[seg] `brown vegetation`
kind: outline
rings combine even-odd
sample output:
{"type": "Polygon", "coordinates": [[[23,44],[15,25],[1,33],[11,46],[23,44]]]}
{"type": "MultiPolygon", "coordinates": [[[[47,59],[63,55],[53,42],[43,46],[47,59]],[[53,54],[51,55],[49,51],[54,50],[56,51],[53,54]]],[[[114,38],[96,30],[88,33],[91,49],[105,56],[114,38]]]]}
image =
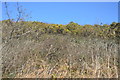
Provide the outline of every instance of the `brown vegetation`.
{"type": "Polygon", "coordinates": [[[118,50],[119,46],[117,42],[118,42],[119,38],[119,28],[120,26],[114,26],[118,23],[114,23],[110,25],[93,25],[95,26],[90,25],[86,25],[82,26],[72,22],[67,25],[49,24],[38,22],[19,22],[15,25],[12,21],[12,26],[6,24],[10,24],[9,21],[5,20],[7,21],[2,21],[3,29],[2,37],[3,43],[2,42],[3,49],[2,47],[3,63],[3,77],[16,78],[51,78],[49,77],[58,78],[118,78],[118,50]],[[13,32],[12,30],[14,26],[16,26],[13,32]]]}

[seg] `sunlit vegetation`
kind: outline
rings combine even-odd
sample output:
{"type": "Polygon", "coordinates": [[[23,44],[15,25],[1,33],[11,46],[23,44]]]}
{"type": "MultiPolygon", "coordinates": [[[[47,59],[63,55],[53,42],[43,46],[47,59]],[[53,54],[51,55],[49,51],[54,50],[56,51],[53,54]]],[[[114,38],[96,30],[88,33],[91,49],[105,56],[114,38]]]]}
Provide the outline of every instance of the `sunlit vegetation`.
{"type": "MultiPolygon", "coordinates": [[[[113,22],[113,23],[109,25],[106,24],[102,25],[96,25],[98,24],[92,25],[80,25],[76,23],[72,22],[70,22],[70,23],[66,25],[58,24],[50,24],[39,22],[35,22],[37,21],[32,22],[28,21],[30,22],[26,22],[22,21],[24,22],[20,22],[16,24],[19,25],[19,23],[25,26],[21,27],[22,28],[23,28],[20,32],[16,31],[18,32],[14,35],[25,33],[27,30],[29,28],[34,31],[37,32],[41,33],[56,34],[61,34],[65,35],[69,34],[70,35],[74,35],[84,37],[90,37],[88,36],[93,37],[108,38],[106,39],[111,38],[115,38],[117,36],[117,37],[120,35],[117,35],[117,32],[119,33],[120,31],[120,24],[118,23],[113,22]]],[[[4,23],[8,23],[8,20],[3,20],[5,21],[1,21],[4,23]]]]}
{"type": "Polygon", "coordinates": [[[41,22],[33,21],[20,21],[16,23],[12,21],[8,20],[3,20],[5,21],[2,21],[2,42],[3,49],[2,47],[3,59],[3,77],[16,78],[118,78],[118,63],[119,65],[118,56],[118,51],[119,47],[118,45],[120,38],[120,23],[118,23],[114,22],[109,25],[105,24],[101,25],[96,24],[94,25],[85,24],[87,25],[82,25],[72,22],[69,23],[65,25],[59,24],[50,24],[41,22]]]}

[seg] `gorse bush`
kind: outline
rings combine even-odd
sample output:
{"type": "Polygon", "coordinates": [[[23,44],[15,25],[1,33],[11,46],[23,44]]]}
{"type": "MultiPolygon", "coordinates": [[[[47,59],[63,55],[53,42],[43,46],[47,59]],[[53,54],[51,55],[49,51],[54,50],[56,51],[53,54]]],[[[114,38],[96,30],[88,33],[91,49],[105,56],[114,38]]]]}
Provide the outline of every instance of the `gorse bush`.
{"type": "MultiPolygon", "coordinates": [[[[120,24],[118,23],[113,22],[112,24],[108,25],[107,24],[101,25],[96,25],[98,24],[92,25],[83,25],[83,26],[73,22],[68,23],[70,24],[65,25],[59,24],[61,25],[57,24],[50,24],[39,22],[34,22],[36,21],[32,22],[28,21],[30,22],[21,21],[23,22],[20,22],[17,24],[21,23],[25,26],[21,27],[24,29],[20,32],[17,31],[16,35],[17,34],[26,33],[24,32],[28,30],[25,29],[31,28],[30,29],[40,33],[44,33],[57,34],[63,34],[63,35],[67,34],[85,37],[87,36],[94,37],[109,38],[116,38],[114,37],[119,36],[120,30],[120,24]]],[[[6,23],[8,24],[9,23],[8,20],[5,20],[1,22],[6,23]]]]}

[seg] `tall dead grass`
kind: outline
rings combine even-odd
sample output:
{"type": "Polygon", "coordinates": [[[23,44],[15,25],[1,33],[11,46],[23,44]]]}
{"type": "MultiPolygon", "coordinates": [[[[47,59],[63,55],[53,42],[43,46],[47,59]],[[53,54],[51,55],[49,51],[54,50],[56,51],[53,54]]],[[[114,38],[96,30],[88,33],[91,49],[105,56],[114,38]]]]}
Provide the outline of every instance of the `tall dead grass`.
{"type": "Polygon", "coordinates": [[[114,40],[104,40],[98,39],[82,38],[78,39],[70,37],[71,36],[55,35],[51,35],[45,34],[41,36],[41,40],[38,42],[39,41],[29,40],[18,40],[14,39],[6,45],[7,46],[3,48],[3,77],[8,77],[25,78],[48,78],[52,77],[57,78],[117,78],[118,76],[118,50],[118,46],[115,42],[114,40]],[[79,43],[78,41],[79,39],[79,43]]]}

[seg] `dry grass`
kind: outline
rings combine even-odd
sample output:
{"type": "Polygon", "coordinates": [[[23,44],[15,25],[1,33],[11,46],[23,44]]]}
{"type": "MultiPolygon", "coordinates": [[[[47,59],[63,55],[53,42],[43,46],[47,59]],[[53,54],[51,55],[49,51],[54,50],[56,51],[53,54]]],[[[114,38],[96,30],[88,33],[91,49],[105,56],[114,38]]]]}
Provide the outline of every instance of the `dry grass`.
{"type": "MultiPolygon", "coordinates": [[[[55,77],[60,78],[64,77],[63,78],[69,77],[76,78],[80,77],[81,78],[114,78],[118,77],[118,71],[117,67],[118,63],[117,61],[118,59],[117,44],[111,41],[97,40],[99,39],[93,40],[89,40],[84,39],[80,41],[82,42],[76,43],[73,41],[75,39],[65,36],[49,35],[49,37],[47,37],[43,40],[39,42],[23,40],[14,40],[10,42],[10,45],[7,45],[3,50],[3,73],[3,77],[38,77],[45,78],[54,76],[55,77]]],[[[40,37],[44,37],[47,35],[44,35],[40,37]]]]}
{"type": "Polygon", "coordinates": [[[6,31],[7,30],[3,29],[3,39],[3,46],[2,51],[3,59],[2,57],[3,63],[3,77],[16,78],[52,78],[50,77],[57,78],[118,78],[118,50],[119,46],[120,45],[116,44],[115,40],[108,40],[97,38],[91,38],[74,36],[74,37],[69,35],[51,34],[42,34],[38,36],[40,37],[35,38],[34,34],[28,34],[32,36],[31,38],[26,37],[29,35],[26,35],[20,38],[13,38],[9,41],[5,41],[7,36],[8,36],[9,32],[5,33],[6,31]]]}

